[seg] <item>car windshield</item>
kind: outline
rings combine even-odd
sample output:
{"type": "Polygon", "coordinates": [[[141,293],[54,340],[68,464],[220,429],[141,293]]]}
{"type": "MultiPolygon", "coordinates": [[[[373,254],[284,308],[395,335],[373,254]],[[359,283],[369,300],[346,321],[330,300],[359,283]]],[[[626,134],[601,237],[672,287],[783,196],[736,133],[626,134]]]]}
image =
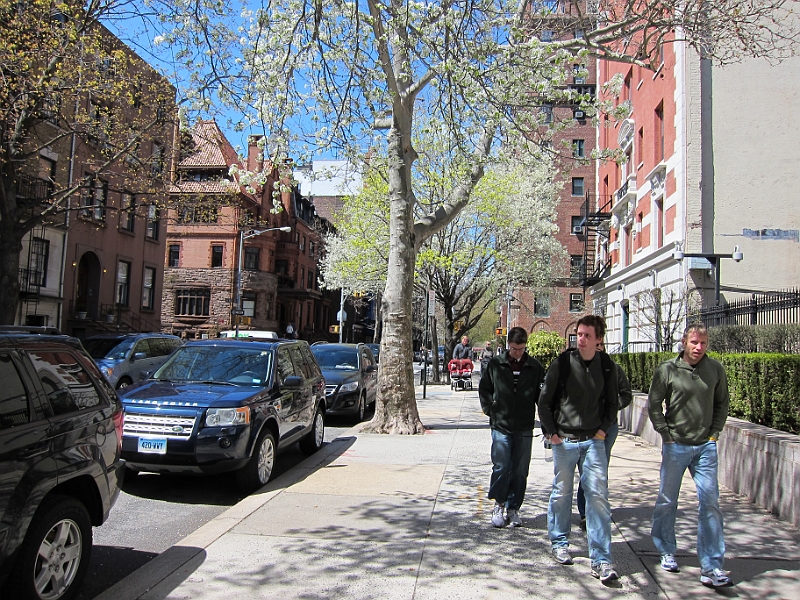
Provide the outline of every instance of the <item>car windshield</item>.
{"type": "Polygon", "coordinates": [[[327,348],[323,345],[312,347],[312,351],[322,369],[353,370],[358,370],[358,352],[356,349],[344,348],[327,348]]]}
{"type": "Polygon", "coordinates": [[[124,359],[136,340],[132,337],[126,337],[124,338],[102,338],[88,339],[83,342],[83,346],[93,359],[124,359]]]}
{"type": "Polygon", "coordinates": [[[271,352],[266,350],[220,346],[193,346],[189,345],[177,349],[168,361],[154,374],[153,379],[180,382],[200,382],[245,385],[262,385],[266,383],[271,366],[271,352]]]}

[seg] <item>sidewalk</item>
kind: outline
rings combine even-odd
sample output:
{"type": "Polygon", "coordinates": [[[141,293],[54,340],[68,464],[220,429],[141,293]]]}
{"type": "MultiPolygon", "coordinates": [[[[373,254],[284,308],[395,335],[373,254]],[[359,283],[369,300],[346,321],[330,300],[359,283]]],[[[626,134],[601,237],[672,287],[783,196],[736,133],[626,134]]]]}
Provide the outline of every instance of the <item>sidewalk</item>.
{"type": "Polygon", "coordinates": [[[106,600],[339,598],[345,600],[387,600],[553,598],[712,598],[716,597],[800,599],[800,531],[726,491],[720,501],[726,519],[727,569],[731,570],[735,586],[715,591],[701,586],[694,544],[696,529],[696,494],[688,476],[681,494],[678,524],[680,574],[662,573],[648,532],[657,488],[660,451],[622,432],[615,445],[609,473],[614,563],[622,579],[608,587],[591,577],[585,537],[574,516],[571,544],[576,564],[562,567],[552,559],[546,532],[546,514],[553,463],[536,437],[525,503],[521,511],[525,527],[498,530],[488,525],[493,503],[485,497],[490,473],[490,433],[475,392],[452,392],[444,386],[429,386],[425,401],[418,386],[418,407],[429,432],[420,436],[389,436],[359,433],[357,427],[204,526],[95,599],[106,600]]]}

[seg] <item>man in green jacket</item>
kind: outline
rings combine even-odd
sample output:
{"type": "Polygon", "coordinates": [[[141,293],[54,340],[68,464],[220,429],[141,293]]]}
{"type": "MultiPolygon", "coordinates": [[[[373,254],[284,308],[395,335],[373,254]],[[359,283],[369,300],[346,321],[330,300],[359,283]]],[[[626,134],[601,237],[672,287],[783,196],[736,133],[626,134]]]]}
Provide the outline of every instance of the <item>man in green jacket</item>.
{"type": "Polygon", "coordinates": [[[508,332],[508,351],[491,359],[480,380],[479,394],[482,410],[490,419],[492,440],[491,455],[493,464],[488,497],[495,500],[491,522],[494,527],[504,527],[507,523],[512,527],[522,526],[519,510],[524,499],[531,457],[535,412],[544,373],[543,365],[526,353],[527,333],[522,327],[513,327],[508,332]]]}
{"type": "Polygon", "coordinates": [[[661,567],[667,572],[680,572],[675,557],[676,550],[675,525],[678,498],[683,475],[688,467],[696,486],[699,502],[697,550],[701,566],[700,582],[709,587],[720,587],[731,585],[728,573],[723,570],[724,552],[723,518],[719,505],[717,441],[728,415],[729,398],[726,374],[721,364],[707,356],[708,332],[703,323],[693,323],[688,326],[682,337],[683,350],[678,357],[660,364],[655,371],[649,394],[648,404],[649,416],[654,428],[662,436],[662,461],[660,473],[660,488],[654,511],[651,536],[661,557],[661,567]]]}

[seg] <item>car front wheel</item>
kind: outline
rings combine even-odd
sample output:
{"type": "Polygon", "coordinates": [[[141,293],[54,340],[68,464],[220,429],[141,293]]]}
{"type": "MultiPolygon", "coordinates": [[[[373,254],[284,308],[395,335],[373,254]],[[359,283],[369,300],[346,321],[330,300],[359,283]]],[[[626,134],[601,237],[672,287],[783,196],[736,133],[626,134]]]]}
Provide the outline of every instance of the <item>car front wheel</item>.
{"type": "Polygon", "coordinates": [[[92,530],[89,515],[83,504],[71,497],[57,495],[45,500],[36,513],[20,550],[15,567],[9,580],[9,586],[15,593],[10,597],[43,600],[69,600],[77,594],[89,564],[92,545],[92,530]]]}
{"type": "Polygon", "coordinates": [[[237,482],[242,491],[249,493],[261,487],[267,483],[271,477],[275,462],[276,450],[276,443],[273,435],[268,429],[264,428],[261,433],[256,443],[252,456],[246,465],[241,469],[236,472],[237,482]]]}

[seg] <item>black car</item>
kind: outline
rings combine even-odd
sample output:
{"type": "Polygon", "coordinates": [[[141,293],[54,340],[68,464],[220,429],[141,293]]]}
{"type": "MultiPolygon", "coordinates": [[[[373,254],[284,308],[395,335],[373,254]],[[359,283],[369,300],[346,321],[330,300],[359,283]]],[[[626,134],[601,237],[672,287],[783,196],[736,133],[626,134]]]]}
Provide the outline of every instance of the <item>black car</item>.
{"type": "Polygon", "coordinates": [[[0,503],[0,598],[68,600],[76,595],[89,564],[92,542],[92,527],[103,524],[118,496],[124,464],[120,457],[124,413],[120,401],[77,339],[65,336],[0,333],[0,503]]]}
{"type": "Polygon", "coordinates": [[[325,377],[325,389],[328,415],[353,415],[360,423],[364,418],[366,407],[374,404],[377,392],[377,365],[370,348],[364,344],[347,344],[329,343],[310,347],[325,377]]]}
{"type": "Polygon", "coordinates": [[[307,343],[299,340],[230,340],[218,339],[191,342],[178,348],[156,372],[140,386],[124,390],[122,397],[126,413],[122,453],[131,475],[141,471],[164,473],[211,474],[234,471],[240,487],[248,493],[266,484],[271,477],[276,454],[299,440],[302,452],[312,454],[323,444],[326,404],[324,379],[307,343]]]}
{"type": "Polygon", "coordinates": [[[369,343],[365,345],[371,349],[374,357],[375,363],[378,364],[380,363],[380,343],[369,343]]]}

